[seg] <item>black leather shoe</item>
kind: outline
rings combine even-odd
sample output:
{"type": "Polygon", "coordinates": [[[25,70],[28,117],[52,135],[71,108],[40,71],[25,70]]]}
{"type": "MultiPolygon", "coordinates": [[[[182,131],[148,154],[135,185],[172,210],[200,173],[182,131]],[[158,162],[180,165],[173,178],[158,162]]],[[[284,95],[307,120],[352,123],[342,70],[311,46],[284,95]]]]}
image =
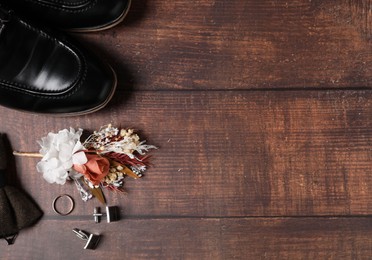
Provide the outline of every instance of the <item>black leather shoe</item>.
{"type": "Polygon", "coordinates": [[[116,76],[112,69],[87,50],[81,47],[78,43],[64,35],[53,34],[43,29],[36,27],[13,14],[0,8],[0,105],[19,110],[38,113],[44,113],[66,115],[80,115],[96,111],[106,105],[113,95],[116,85],[116,76]]]}
{"type": "Polygon", "coordinates": [[[7,5],[21,15],[33,21],[37,21],[41,24],[50,26],[66,30],[80,32],[98,31],[110,28],[116,25],[122,21],[126,15],[130,6],[131,0],[46,0],[0,0],[0,2],[7,5]]]}

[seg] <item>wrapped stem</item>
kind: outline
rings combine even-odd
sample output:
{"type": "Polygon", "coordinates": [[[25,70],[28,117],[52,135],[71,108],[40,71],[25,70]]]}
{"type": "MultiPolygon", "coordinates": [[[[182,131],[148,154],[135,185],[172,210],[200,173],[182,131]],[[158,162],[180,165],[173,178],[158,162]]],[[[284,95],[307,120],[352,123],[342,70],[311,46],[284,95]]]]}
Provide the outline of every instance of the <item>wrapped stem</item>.
{"type": "Polygon", "coordinates": [[[13,151],[13,155],[23,157],[41,158],[43,157],[40,153],[32,152],[25,152],[13,151]]]}

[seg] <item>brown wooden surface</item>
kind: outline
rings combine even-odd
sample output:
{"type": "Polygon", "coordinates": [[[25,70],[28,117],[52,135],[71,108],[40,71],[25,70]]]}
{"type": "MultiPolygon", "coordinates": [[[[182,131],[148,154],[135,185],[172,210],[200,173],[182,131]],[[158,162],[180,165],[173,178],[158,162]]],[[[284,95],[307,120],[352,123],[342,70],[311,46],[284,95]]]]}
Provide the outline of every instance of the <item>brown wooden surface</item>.
{"type": "Polygon", "coordinates": [[[122,86],[141,90],[180,89],[216,89],[220,90],[234,89],[331,88],[372,87],[372,58],[371,53],[372,23],[371,0],[294,0],[290,1],[246,0],[200,0],[196,1],[174,0],[170,2],[158,0],[133,0],[133,7],[127,21],[115,29],[98,34],[85,35],[84,38],[93,44],[100,53],[106,54],[117,67],[123,82],[122,86]]]}
{"type": "Polygon", "coordinates": [[[55,227],[62,225],[60,221],[48,219],[40,223],[31,230],[24,231],[17,239],[17,245],[2,248],[2,259],[108,259],[112,260],[117,259],[336,259],[370,259],[371,246],[370,239],[372,228],[370,218],[347,219],[343,218],[333,218],[329,219],[319,218],[293,219],[271,218],[254,218],[222,219],[214,218],[182,219],[125,219],[119,224],[88,224],[84,221],[76,220],[64,221],[63,229],[55,227]],[[95,251],[83,250],[84,242],[68,237],[70,230],[77,226],[83,227],[97,233],[105,231],[99,246],[95,251]],[[54,249],[47,249],[46,245],[54,249]],[[121,232],[117,231],[119,225],[121,232]],[[21,250],[15,250],[15,246],[21,250]]]}
{"type": "Polygon", "coordinates": [[[119,75],[119,88],[113,100],[105,109],[90,115],[66,118],[21,113],[0,107],[1,132],[6,132],[15,150],[38,151],[37,140],[48,133],[72,126],[94,130],[107,123],[136,128],[150,143],[161,147],[152,153],[154,165],[141,180],[126,181],[127,196],[105,192],[110,205],[121,206],[121,222],[95,224],[91,216],[94,207],[99,205],[94,201],[82,202],[73,184],[63,186],[47,184],[35,169],[37,159],[14,158],[18,174],[11,179],[35,199],[46,214],[36,226],[21,232],[14,245],[7,247],[4,240],[0,245],[0,259],[284,259],[372,259],[372,162],[372,69],[372,2],[368,0],[310,1],[222,1],[159,1],[134,0],[132,10],[123,24],[102,33],[76,35],[113,64],[119,75]],[[63,192],[73,195],[77,206],[69,217],[60,217],[53,212],[51,205],[54,198],[63,192]],[[71,230],[76,227],[104,235],[102,242],[96,251],[83,250],[84,242],[75,237],[71,230]]]}

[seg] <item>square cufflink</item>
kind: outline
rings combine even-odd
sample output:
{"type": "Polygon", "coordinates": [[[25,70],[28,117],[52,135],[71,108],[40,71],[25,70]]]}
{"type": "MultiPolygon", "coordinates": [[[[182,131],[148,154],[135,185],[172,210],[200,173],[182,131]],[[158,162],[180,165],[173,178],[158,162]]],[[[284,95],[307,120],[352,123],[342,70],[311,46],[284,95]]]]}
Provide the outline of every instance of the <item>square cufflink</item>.
{"type": "Polygon", "coordinates": [[[100,223],[102,217],[106,216],[107,223],[108,223],[120,220],[120,215],[119,208],[116,206],[106,206],[106,213],[102,213],[101,214],[100,207],[96,207],[95,206],[93,215],[95,223],[100,223]]]}
{"type": "Polygon", "coordinates": [[[73,232],[81,239],[87,241],[85,247],[84,245],[84,249],[90,249],[94,250],[97,246],[101,238],[101,236],[99,235],[91,234],[85,231],[75,228],[74,227],[73,232]]]}

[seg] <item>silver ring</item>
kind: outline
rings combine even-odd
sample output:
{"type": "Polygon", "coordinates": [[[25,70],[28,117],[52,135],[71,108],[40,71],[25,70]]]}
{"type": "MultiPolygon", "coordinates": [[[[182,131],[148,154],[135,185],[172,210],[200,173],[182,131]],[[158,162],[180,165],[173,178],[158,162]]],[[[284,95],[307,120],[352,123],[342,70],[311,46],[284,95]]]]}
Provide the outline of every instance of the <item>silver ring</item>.
{"type": "Polygon", "coordinates": [[[69,215],[73,210],[75,205],[73,198],[69,195],[67,194],[63,194],[58,196],[53,200],[52,207],[53,209],[55,213],[56,213],[63,216],[69,215]],[[67,211],[69,212],[63,213],[58,210],[57,209],[56,207],[57,201],[61,198],[63,197],[67,197],[69,200],[71,204],[71,206],[69,210],[67,211]]]}

